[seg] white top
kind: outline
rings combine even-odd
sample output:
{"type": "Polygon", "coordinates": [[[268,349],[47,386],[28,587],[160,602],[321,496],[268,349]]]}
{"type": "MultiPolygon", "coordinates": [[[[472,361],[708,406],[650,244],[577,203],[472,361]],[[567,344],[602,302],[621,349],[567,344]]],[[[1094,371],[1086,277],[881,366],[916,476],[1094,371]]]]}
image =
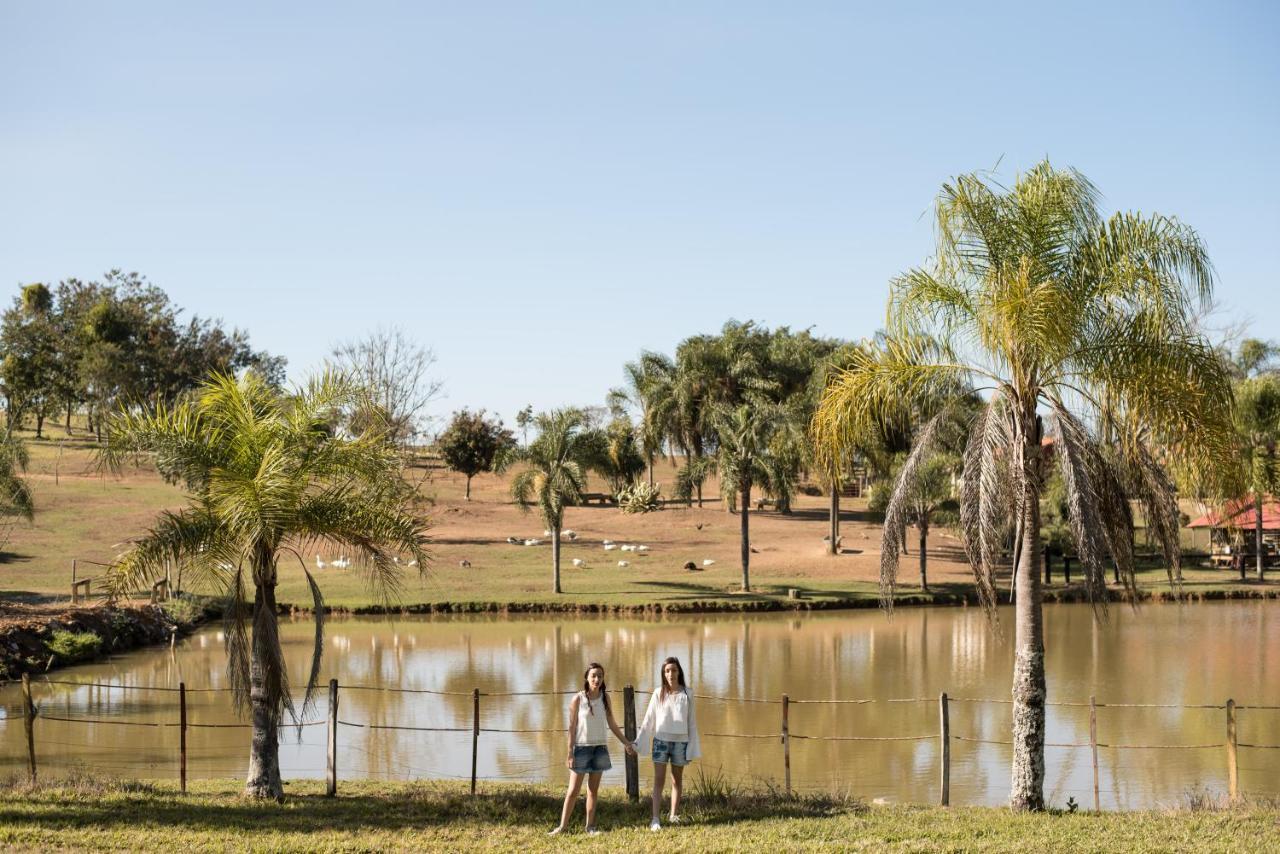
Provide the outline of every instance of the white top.
{"type": "Polygon", "coordinates": [[[606,745],[608,732],[607,715],[603,700],[603,693],[593,701],[589,699],[585,692],[579,692],[578,696],[579,700],[575,741],[575,746],[589,746],[606,745]]]}
{"type": "Polygon", "coordinates": [[[687,742],[686,758],[690,760],[698,758],[701,754],[693,700],[687,689],[670,692],[663,701],[661,688],[652,695],[637,737],[636,744],[638,750],[647,752],[651,749],[652,739],[656,738],[672,742],[687,742]]]}

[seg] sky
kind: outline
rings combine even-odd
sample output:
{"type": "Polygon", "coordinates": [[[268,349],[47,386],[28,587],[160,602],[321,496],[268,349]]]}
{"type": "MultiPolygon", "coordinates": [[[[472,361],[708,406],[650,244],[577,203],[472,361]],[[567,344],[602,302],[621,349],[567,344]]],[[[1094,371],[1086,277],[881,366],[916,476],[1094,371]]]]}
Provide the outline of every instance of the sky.
{"type": "Polygon", "coordinates": [[[317,368],[335,344],[395,325],[435,352],[446,395],[433,409],[485,408],[512,421],[518,408],[601,404],[629,360],[738,318],[855,340],[881,327],[892,275],[926,262],[932,248],[931,205],[942,183],[957,174],[996,167],[1005,182],[1042,159],[1082,170],[1103,191],[1105,208],[1173,214],[1199,230],[1217,267],[1221,323],[1280,339],[1280,289],[1273,260],[1280,226],[1280,7],[1269,2],[1161,3],[559,3],[28,3],[0,0],[0,300],[6,303],[23,283],[96,278],[112,267],[141,272],[185,309],[247,330],[256,346],[287,357],[295,380],[317,368]]]}

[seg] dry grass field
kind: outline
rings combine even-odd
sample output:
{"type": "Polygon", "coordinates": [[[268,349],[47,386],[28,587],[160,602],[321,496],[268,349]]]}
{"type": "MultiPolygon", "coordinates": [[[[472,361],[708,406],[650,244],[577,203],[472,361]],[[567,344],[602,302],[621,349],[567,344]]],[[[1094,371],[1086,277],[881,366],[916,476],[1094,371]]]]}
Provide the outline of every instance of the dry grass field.
{"type": "MultiPolygon", "coordinates": [[[[551,593],[551,552],[540,517],[510,502],[507,478],[484,474],[473,480],[471,501],[463,501],[464,477],[445,470],[414,468],[431,522],[432,562],[424,576],[410,569],[395,604],[406,606],[435,603],[508,603],[538,607],[549,603],[585,607],[688,607],[694,602],[726,607],[786,598],[788,588],[801,589],[808,601],[874,604],[878,592],[880,527],[861,501],[846,499],[842,506],[842,555],[826,554],[827,498],[801,495],[792,514],[752,511],[751,594],[740,594],[739,518],[724,511],[715,480],[707,485],[705,507],[671,507],[646,515],[628,515],[613,507],[592,506],[568,509],[564,525],[579,535],[562,549],[562,595],[551,593]],[[605,540],[649,546],[646,552],[604,551],[605,540]],[[506,538],[543,540],[536,546],[510,545],[506,538]],[[695,572],[682,568],[690,560],[700,568],[695,572]]],[[[93,470],[91,445],[80,439],[60,440],[56,427],[53,440],[29,441],[31,465],[28,473],[38,507],[35,522],[13,524],[0,557],[0,597],[43,602],[68,596],[72,559],[77,559],[79,577],[98,574],[133,538],[145,532],[158,509],[182,507],[185,495],[144,465],[106,476],[93,470]]],[[[930,539],[929,578],[934,591],[952,595],[969,590],[971,576],[957,539],[949,531],[935,531],[930,539]]],[[[362,580],[358,565],[344,570],[326,567],[316,573],[328,604],[352,609],[376,604],[362,580]]],[[[292,559],[282,562],[280,601],[305,606],[310,600],[299,565],[292,559]]],[[[1188,574],[1190,591],[1233,587],[1230,572],[1192,569],[1188,574]]],[[[910,552],[902,563],[903,594],[919,593],[915,532],[908,532],[910,552]]],[[[664,486],[674,480],[671,463],[659,462],[656,477],[664,486]]],[[[1146,572],[1143,583],[1162,585],[1164,572],[1146,572]]],[[[305,557],[314,569],[316,557],[312,549],[305,557]]],[[[343,556],[332,553],[319,556],[326,562],[343,556]]]]}

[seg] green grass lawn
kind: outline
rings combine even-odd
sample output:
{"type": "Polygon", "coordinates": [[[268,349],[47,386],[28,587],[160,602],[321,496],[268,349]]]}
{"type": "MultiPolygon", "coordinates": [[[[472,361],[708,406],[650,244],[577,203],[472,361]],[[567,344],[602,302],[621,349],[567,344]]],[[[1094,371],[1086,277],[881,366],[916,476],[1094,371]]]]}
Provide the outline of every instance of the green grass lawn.
{"type": "Polygon", "coordinates": [[[603,833],[592,838],[582,832],[583,806],[578,807],[572,832],[552,839],[545,835],[557,822],[562,792],[541,786],[483,785],[477,797],[468,796],[466,783],[341,783],[338,798],[324,798],[321,782],[289,783],[285,804],[248,802],[237,795],[241,785],[232,781],[199,781],[185,797],[170,784],[106,783],[85,779],[35,788],[15,783],[0,790],[0,846],[28,849],[93,850],[275,851],[496,850],[508,851],[601,850],[704,851],[764,850],[945,851],[1272,851],[1280,829],[1280,812],[1273,806],[1093,814],[1079,813],[1014,814],[999,808],[868,807],[858,801],[823,795],[786,800],[768,792],[693,792],[684,809],[686,824],[649,832],[647,803],[630,804],[620,790],[603,790],[597,823],[603,833]]]}

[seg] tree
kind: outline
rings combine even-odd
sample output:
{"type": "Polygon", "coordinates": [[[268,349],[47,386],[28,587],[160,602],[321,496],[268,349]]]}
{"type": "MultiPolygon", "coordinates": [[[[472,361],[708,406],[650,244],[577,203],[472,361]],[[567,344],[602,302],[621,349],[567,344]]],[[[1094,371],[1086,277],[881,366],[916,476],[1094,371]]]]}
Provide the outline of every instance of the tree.
{"type": "Polygon", "coordinates": [[[785,423],[782,412],[775,407],[743,404],[731,409],[725,408],[718,409],[715,416],[715,429],[719,437],[718,466],[723,490],[727,492],[736,491],[740,498],[740,548],[743,591],[750,591],[749,568],[750,554],[749,516],[752,488],[758,484],[768,485],[775,482],[777,472],[769,450],[770,444],[785,423]]]}
{"type": "Polygon", "coordinates": [[[20,426],[24,416],[28,413],[35,415],[37,439],[42,438],[44,420],[57,402],[54,393],[55,377],[57,370],[57,334],[53,321],[53,295],[45,285],[37,283],[24,287],[11,308],[5,311],[0,323],[0,351],[4,352],[0,364],[0,378],[6,402],[8,435],[20,426]]]}
{"type": "MultiPolygon", "coordinates": [[[[885,527],[904,528],[908,525],[916,525],[918,533],[918,558],[921,590],[929,593],[927,573],[927,544],[930,527],[936,522],[943,523],[949,522],[956,516],[957,506],[954,497],[953,478],[960,466],[959,457],[945,453],[940,453],[932,456],[916,468],[909,481],[902,484],[903,493],[902,500],[895,505],[895,510],[902,515],[901,519],[886,519],[885,527]]],[[[873,493],[869,505],[870,510],[887,513],[890,504],[891,490],[878,487],[873,493]]],[[[903,461],[899,461],[895,475],[901,471],[903,461]]]]}
{"type": "Polygon", "coordinates": [[[553,570],[553,592],[562,593],[560,574],[560,536],[565,508],[580,504],[585,486],[586,471],[591,459],[591,450],[586,416],[578,409],[564,409],[537,415],[533,421],[538,431],[537,439],[512,457],[513,462],[524,462],[527,466],[514,477],[511,488],[513,498],[525,510],[536,504],[546,526],[550,530],[553,570]]]}
{"type": "Polygon", "coordinates": [[[486,418],[484,409],[474,413],[464,409],[454,413],[448,428],[438,437],[436,445],[448,468],[466,475],[465,500],[470,500],[471,480],[476,474],[493,470],[496,459],[500,453],[515,448],[514,434],[503,427],[501,420],[490,420],[486,418]]]}
{"type": "Polygon", "coordinates": [[[634,484],[646,468],[646,460],[637,441],[636,431],[628,418],[615,418],[603,429],[590,430],[586,440],[591,449],[589,467],[603,477],[609,485],[611,493],[615,495],[634,484]]]}
{"type": "Polygon", "coordinates": [[[404,478],[401,458],[378,432],[343,439],[329,428],[329,411],[356,401],[363,391],[343,378],[324,374],[293,395],[282,394],[253,372],[239,379],[216,375],[201,387],[198,398],[144,412],[123,409],[112,418],[99,463],[113,469],[138,453],[154,453],[158,469],[169,481],[183,484],[192,493],[188,507],[163,513],[108,572],[112,594],[123,595],[163,573],[167,560],[184,563],[187,574],[228,596],[228,678],[237,708],[252,712],[252,738],[246,796],[283,798],[278,759],[278,732],[285,710],[297,719],[278,633],[275,591],[281,559],[297,558],[311,588],[316,619],[315,647],[302,710],[309,708],[321,665],[324,608],[321,594],[301,555],[312,545],[323,543],[355,554],[366,566],[366,578],[385,602],[397,594],[401,569],[396,555],[407,552],[421,569],[425,564],[426,522],[413,510],[413,496],[404,478]],[[246,597],[247,585],[253,588],[252,603],[246,597]]]}
{"type": "MultiPolygon", "coordinates": [[[[1235,502],[1251,499],[1255,509],[1255,529],[1256,571],[1259,582],[1265,579],[1265,552],[1263,536],[1263,511],[1265,496],[1280,494],[1280,463],[1277,459],[1277,447],[1280,443],[1280,375],[1262,374],[1238,381],[1235,392],[1236,406],[1234,410],[1240,472],[1237,481],[1239,485],[1232,496],[1235,502]]],[[[1241,563],[1242,581],[1246,569],[1241,563]]]]}
{"type": "Polygon", "coordinates": [[[419,436],[426,424],[428,408],[440,395],[444,383],[430,374],[437,359],[432,350],[418,345],[402,329],[379,329],[359,339],[337,345],[332,354],[332,362],[337,369],[346,373],[369,391],[373,405],[384,417],[389,435],[402,445],[409,445],[419,436]]]}
{"type": "Polygon", "coordinates": [[[670,428],[670,414],[663,406],[671,399],[663,392],[674,371],[674,366],[670,359],[659,353],[643,351],[638,361],[627,363],[623,368],[628,382],[626,388],[611,390],[609,394],[610,406],[621,413],[627,403],[636,407],[640,410],[639,432],[641,448],[648,465],[649,486],[654,486],[654,458],[660,453],[670,428]]]}
{"type": "MultiPolygon", "coordinates": [[[[816,423],[820,446],[829,454],[843,450],[849,437],[894,403],[936,388],[986,386],[991,396],[972,424],[965,454],[960,526],[984,606],[993,614],[998,533],[1013,508],[1019,540],[1015,573],[1015,652],[1011,806],[1042,810],[1046,687],[1039,573],[1042,407],[1052,420],[1072,514],[1071,525],[1094,607],[1106,607],[1105,556],[1112,555],[1129,593],[1133,588],[1132,530],[1124,486],[1090,428],[1104,398],[1121,402],[1160,446],[1177,448],[1190,466],[1219,467],[1231,454],[1231,389],[1225,365],[1193,325],[1192,304],[1211,296],[1212,268],[1196,232],[1169,216],[1120,213],[1105,220],[1098,212],[1096,190],[1081,174],[1042,162],[1006,188],[981,175],[964,175],[943,186],[937,202],[937,259],[930,269],[914,269],[893,280],[889,303],[889,335],[881,345],[862,355],[827,388],[816,423]]],[[[889,516],[907,500],[905,487],[930,453],[942,413],[922,429],[890,499],[889,516]]],[[[885,526],[881,568],[882,602],[891,609],[900,532],[885,526]]]]}
{"type": "Polygon", "coordinates": [[[516,420],[517,427],[521,430],[523,443],[526,447],[528,443],[528,428],[533,424],[534,418],[534,414],[532,405],[528,404],[517,413],[516,420]]]}

